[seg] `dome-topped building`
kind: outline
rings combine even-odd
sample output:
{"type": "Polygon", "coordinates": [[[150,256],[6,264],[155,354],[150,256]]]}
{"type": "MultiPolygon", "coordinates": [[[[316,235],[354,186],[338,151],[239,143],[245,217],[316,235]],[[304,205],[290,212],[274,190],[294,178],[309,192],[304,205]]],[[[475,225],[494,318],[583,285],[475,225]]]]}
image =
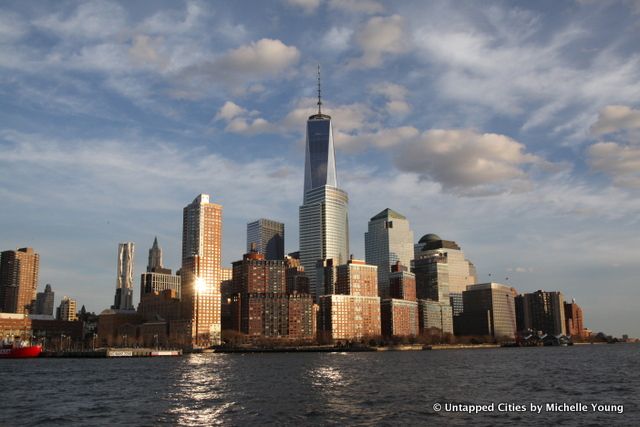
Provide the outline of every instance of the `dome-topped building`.
{"type": "Polygon", "coordinates": [[[419,243],[423,244],[429,242],[441,241],[442,239],[437,234],[429,233],[430,234],[425,234],[419,241],[419,243]]]}

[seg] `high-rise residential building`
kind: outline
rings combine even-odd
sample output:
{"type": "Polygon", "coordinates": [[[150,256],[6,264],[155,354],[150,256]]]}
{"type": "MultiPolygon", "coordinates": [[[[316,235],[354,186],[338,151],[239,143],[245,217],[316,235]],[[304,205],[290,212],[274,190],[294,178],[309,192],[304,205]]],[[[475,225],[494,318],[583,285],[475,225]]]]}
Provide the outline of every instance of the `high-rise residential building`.
{"type": "Polygon", "coordinates": [[[313,301],[309,293],[298,293],[295,289],[295,283],[292,290],[288,285],[292,280],[288,275],[293,274],[298,278],[305,273],[298,270],[293,271],[289,260],[267,260],[262,253],[253,251],[244,255],[242,260],[233,263],[233,278],[228,290],[225,288],[225,313],[231,318],[224,323],[231,329],[241,332],[251,338],[263,337],[310,340],[314,338],[314,320],[313,301]]]}
{"type": "Polygon", "coordinates": [[[508,286],[492,282],[467,286],[467,290],[463,292],[464,311],[461,315],[454,317],[455,335],[488,335],[498,339],[506,338],[511,339],[515,336],[516,328],[516,318],[514,300],[512,288],[508,286]]]}
{"type": "Polygon", "coordinates": [[[35,312],[34,314],[41,315],[53,316],[54,308],[54,298],[55,294],[52,290],[51,284],[46,284],[44,292],[39,292],[36,297],[35,312]]]}
{"type": "Polygon", "coordinates": [[[152,247],[149,251],[148,263],[147,268],[147,272],[152,272],[158,269],[163,269],[162,254],[162,250],[158,244],[157,237],[155,237],[152,247]]]}
{"type": "Polygon", "coordinates": [[[416,285],[415,274],[408,271],[408,267],[403,266],[399,261],[394,265],[393,265],[389,274],[389,289],[390,297],[393,298],[412,301],[416,301],[416,285]]]}
{"type": "Polygon", "coordinates": [[[193,202],[184,208],[183,213],[182,266],[180,273],[181,285],[182,317],[188,322],[187,327],[190,342],[192,346],[206,346],[219,344],[221,340],[221,284],[222,280],[221,255],[222,223],[222,206],[211,202],[208,194],[200,194],[193,202]]]}
{"type": "Polygon", "coordinates": [[[321,341],[332,341],[357,340],[362,338],[379,336],[381,332],[380,301],[377,286],[377,266],[367,265],[364,261],[351,259],[347,263],[334,267],[333,263],[327,263],[324,274],[326,283],[331,283],[327,287],[334,286],[335,294],[327,294],[320,297],[319,320],[319,335],[321,341]],[[331,284],[334,276],[336,284],[331,284]]]}
{"type": "Polygon", "coordinates": [[[309,278],[311,291],[316,298],[323,293],[316,281],[316,262],[320,260],[332,258],[338,265],[346,262],[349,255],[348,202],[348,194],[338,187],[331,117],[321,112],[320,81],[318,72],[318,113],[310,116],[307,122],[305,157],[305,174],[303,203],[299,210],[300,231],[299,236],[301,262],[309,278]]]}
{"type": "Polygon", "coordinates": [[[284,247],[285,239],[285,228],[283,223],[268,219],[263,218],[247,224],[247,252],[254,250],[264,254],[266,260],[282,260],[285,255],[284,247]]]}
{"type": "Polygon", "coordinates": [[[442,302],[450,301],[455,317],[463,311],[462,292],[466,290],[467,286],[475,283],[476,279],[475,267],[466,258],[460,247],[455,242],[445,240],[434,234],[428,234],[423,236],[415,247],[414,260],[414,272],[416,276],[416,290],[418,299],[429,299],[442,302]]]}
{"type": "Polygon", "coordinates": [[[134,253],[135,246],[133,242],[127,242],[125,243],[120,243],[118,247],[117,280],[116,292],[112,309],[119,310],[134,310],[133,303],[133,293],[134,253]]]}
{"type": "Polygon", "coordinates": [[[413,242],[413,232],[410,228],[407,218],[397,212],[387,208],[371,218],[368,224],[368,230],[365,234],[365,259],[367,263],[378,267],[378,286],[380,298],[389,298],[389,276],[392,266],[399,262],[403,265],[409,266],[412,258],[414,249],[413,242]]]}
{"type": "Polygon", "coordinates": [[[419,333],[419,325],[418,302],[414,301],[400,299],[390,298],[381,300],[381,325],[382,335],[386,337],[399,336],[417,336],[419,333]]]}
{"type": "Polygon", "coordinates": [[[163,268],[162,257],[162,248],[158,245],[157,236],[154,240],[152,247],[149,251],[149,259],[146,272],[141,274],[140,281],[140,300],[142,303],[143,296],[150,294],[158,294],[166,290],[172,290],[174,294],[175,298],[181,299],[181,279],[179,275],[172,275],[171,269],[163,268]]]}
{"type": "Polygon", "coordinates": [[[57,319],[63,321],[77,321],[77,307],[76,300],[70,298],[66,296],[64,296],[60,303],[59,307],[57,309],[57,319]]]}
{"type": "Polygon", "coordinates": [[[35,302],[39,270],[39,255],[31,248],[21,248],[16,250],[3,251],[0,255],[0,312],[26,314],[30,312],[32,306],[35,302]]]}
{"type": "Polygon", "coordinates": [[[573,337],[576,336],[581,337],[585,337],[585,332],[582,308],[576,303],[574,298],[571,303],[564,302],[564,306],[566,327],[566,334],[573,337]]]}
{"type": "Polygon", "coordinates": [[[531,330],[553,335],[566,335],[564,297],[561,292],[548,292],[541,290],[531,293],[527,293],[517,297],[519,301],[517,305],[519,310],[518,317],[520,320],[518,327],[521,331],[531,330]]]}

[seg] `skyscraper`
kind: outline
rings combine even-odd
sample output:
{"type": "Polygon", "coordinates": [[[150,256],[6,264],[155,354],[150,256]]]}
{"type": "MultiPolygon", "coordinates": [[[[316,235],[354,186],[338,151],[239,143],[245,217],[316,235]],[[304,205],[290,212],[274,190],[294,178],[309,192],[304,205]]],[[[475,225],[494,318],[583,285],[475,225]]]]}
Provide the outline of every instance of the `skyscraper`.
{"type": "Polygon", "coordinates": [[[348,216],[348,198],[347,193],[338,188],[337,173],[336,169],[331,117],[321,113],[320,76],[318,67],[318,113],[310,116],[307,122],[307,130],[305,154],[305,174],[303,203],[299,210],[300,232],[300,259],[309,277],[311,292],[317,297],[322,294],[322,290],[317,289],[316,274],[316,264],[318,260],[333,258],[337,265],[346,263],[349,255],[348,216]]]}
{"type": "Polygon", "coordinates": [[[162,250],[158,244],[157,237],[155,237],[152,247],[149,251],[148,263],[147,268],[147,272],[152,272],[156,269],[160,269],[163,268],[162,257],[162,250]]]}
{"type": "Polygon", "coordinates": [[[273,220],[263,218],[247,224],[247,252],[251,252],[254,248],[251,246],[255,243],[255,250],[263,254],[266,260],[283,260],[285,254],[284,249],[285,235],[284,224],[273,220]]]}
{"type": "Polygon", "coordinates": [[[428,234],[423,236],[415,247],[414,262],[414,271],[416,275],[416,282],[417,298],[422,299],[431,299],[435,301],[445,302],[450,301],[453,308],[454,316],[459,315],[463,310],[462,292],[466,290],[467,286],[476,283],[476,274],[474,265],[466,259],[464,254],[456,242],[444,240],[435,234],[428,234]]]}
{"type": "Polygon", "coordinates": [[[454,319],[456,335],[490,335],[496,339],[507,338],[511,339],[515,336],[516,328],[516,318],[514,300],[512,288],[504,285],[492,282],[468,286],[467,290],[463,292],[464,312],[454,319]]]}
{"type": "Polygon", "coordinates": [[[399,261],[402,265],[409,266],[413,255],[413,233],[406,218],[397,212],[387,208],[370,219],[368,226],[368,230],[365,234],[365,261],[369,264],[378,266],[378,287],[381,298],[389,298],[389,276],[392,266],[399,261]]]}
{"type": "Polygon", "coordinates": [[[517,297],[520,301],[518,307],[521,311],[519,315],[521,322],[519,326],[521,330],[527,330],[540,331],[547,334],[556,335],[565,335],[566,331],[564,297],[561,292],[550,292],[539,290],[532,293],[527,293],[517,297]]]}
{"type": "Polygon", "coordinates": [[[220,287],[222,279],[221,258],[222,214],[222,206],[211,202],[208,194],[200,194],[193,202],[184,208],[183,213],[182,266],[181,271],[182,317],[189,321],[190,341],[192,346],[206,346],[219,344],[221,337],[221,291],[220,287]]]}
{"type": "Polygon", "coordinates": [[[120,243],[118,247],[117,280],[116,292],[114,302],[113,309],[118,310],[133,310],[133,273],[134,267],[133,263],[134,257],[134,242],[127,242],[125,243],[120,243]]]}
{"type": "Polygon", "coordinates": [[[0,312],[25,314],[29,312],[36,296],[39,268],[39,255],[31,248],[22,248],[15,250],[3,251],[0,255],[0,312]]]}
{"type": "Polygon", "coordinates": [[[164,268],[162,262],[162,250],[159,245],[156,237],[154,240],[152,248],[149,251],[149,262],[147,266],[147,272],[141,274],[140,281],[140,300],[141,304],[145,295],[158,294],[167,290],[172,290],[177,298],[181,298],[181,283],[180,276],[176,275],[172,275],[171,269],[164,268]]]}
{"type": "Polygon", "coordinates": [[[57,309],[57,319],[64,321],[77,321],[77,305],[76,300],[70,298],[66,296],[64,296],[60,303],[59,307],[57,309]]]}
{"type": "Polygon", "coordinates": [[[36,297],[36,301],[35,314],[40,315],[45,315],[52,316],[54,308],[54,298],[55,294],[52,290],[51,284],[46,284],[44,292],[38,292],[36,297]]]}

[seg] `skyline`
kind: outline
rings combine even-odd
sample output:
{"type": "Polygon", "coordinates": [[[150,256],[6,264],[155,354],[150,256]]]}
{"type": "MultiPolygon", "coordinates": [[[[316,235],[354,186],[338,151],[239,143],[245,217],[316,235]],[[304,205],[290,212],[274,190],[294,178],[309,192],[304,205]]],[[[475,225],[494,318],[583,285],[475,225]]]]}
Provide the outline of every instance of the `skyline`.
{"type": "MultiPolygon", "coordinates": [[[[41,255],[39,292],[50,282],[57,295],[68,295],[97,313],[111,304],[116,280],[116,244],[132,240],[145,252],[158,235],[168,268],[180,267],[181,207],[203,192],[224,207],[222,264],[225,268],[244,254],[246,223],[258,219],[251,212],[286,223],[286,252],[298,249],[297,209],[302,201],[305,120],[316,111],[316,66],[321,62],[323,77],[323,111],[333,117],[340,187],[350,194],[350,247],[356,258],[364,259],[364,236],[369,218],[388,207],[408,217],[416,241],[429,232],[457,242],[478,268],[478,283],[495,279],[527,292],[558,289],[584,307],[587,327],[615,334],[640,335],[635,303],[640,298],[637,269],[640,240],[631,231],[638,226],[638,130],[640,126],[640,57],[632,41],[638,39],[638,8],[631,2],[536,3],[525,8],[496,3],[476,4],[351,2],[299,1],[252,7],[186,2],[166,6],[109,2],[8,4],[2,9],[0,57],[1,98],[0,171],[0,241],[3,250],[31,246],[41,255]]],[[[135,288],[146,264],[140,255],[135,263],[135,288]]]]}

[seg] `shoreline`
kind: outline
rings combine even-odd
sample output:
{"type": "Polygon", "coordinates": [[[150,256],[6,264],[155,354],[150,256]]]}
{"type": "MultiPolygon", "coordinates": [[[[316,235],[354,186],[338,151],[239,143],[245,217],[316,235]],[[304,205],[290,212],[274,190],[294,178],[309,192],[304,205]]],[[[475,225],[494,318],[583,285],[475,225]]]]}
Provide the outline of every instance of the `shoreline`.
{"type": "MultiPolygon", "coordinates": [[[[502,348],[529,348],[525,346],[520,347],[504,346],[498,344],[435,344],[431,345],[413,344],[403,345],[375,347],[364,346],[360,347],[318,346],[284,347],[265,348],[255,347],[220,348],[183,350],[175,349],[133,348],[105,348],[83,351],[44,351],[37,357],[42,358],[119,358],[162,357],[178,357],[189,354],[206,354],[210,353],[229,354],[274,353],[334,353],[367,352],[408,351],[422,351],[463,350],[478,350],[502,348]]],[[[576,346],[602,345],[606,342],[597,342],[595,343],[573,343],[576,346]]],[[[619,344],[639,344],[637,343],[615,343],[619,344]]],[[[531,346],[536,348],[541,346],[531,346]]]]}

